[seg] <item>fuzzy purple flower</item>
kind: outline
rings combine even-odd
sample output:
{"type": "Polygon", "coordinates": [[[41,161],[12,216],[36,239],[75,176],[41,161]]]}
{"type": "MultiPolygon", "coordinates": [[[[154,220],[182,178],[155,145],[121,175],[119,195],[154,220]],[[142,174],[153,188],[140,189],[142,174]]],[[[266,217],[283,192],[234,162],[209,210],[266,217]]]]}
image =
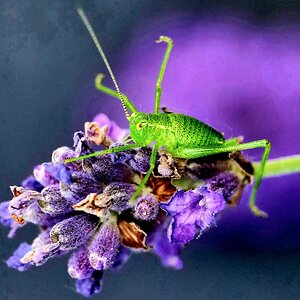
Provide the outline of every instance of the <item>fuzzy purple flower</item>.
{"type": "Polygon", "coordinates": [[[32,174],[22,181],[22,182],[21,186],[25,188],[25,189],[38,191],[39,193],[42,190],[44,186],[39,183],[32,174]]]}
{"type": "Polygon", "coordinates": [[[107,185],[103,192],[102,197],[100,198],[104,198],[102,202],[106,202],[109,203],[109,206],[111,210],[118,212],[120,212],[130,208],[131,206],[129,202],[130,199],[136,188],[133,184],[125,183],[112,183],[108,185],[107,185]]]}
{"type": "Polygon", "coordinates": [[[80,171],[76,171],[72,173],[71,177],[71,181],[68,185],[62,182],[60,184],[60,188],[61,194],[62,196],[73,204],[85,198],[88,194],[93,193],[98,193],[102,192],[103,187],[102,186],[94,177],[89,174],[85,172],[80,171]]]}
{"type": "Polygon", "coordinates": [[[172,244],[169,240],[167,234],[167,229],[170,222],[169,217],[167,219],[158,223],[154,228],[153,232],[148,237],[147,241],[152,248],[154,253],[159,257],[163,266],[173,268],[179,270],[183,268],[183,264],[182,260],[180,256],[182,245],[178,244],[172,244]]]}
{"type": "Polygon", "coordinates": [[[33,174],[35,178],[41,185],[45,187],[46,186],[56,184],[58,183],[58,180],[48,171],[52,171],[47,168],[48,164],[49,163],[43,163],[43,164],[35,166],[33,172],[33,174]]]}
{"type": "Polygon", "coordinates": [[[122,140],[125,136],[129,134],[129,130],[120,128],[116,123],[108,118],[105,114],[101,113],[100,113],[94,117],[93,121],[98,123],[100,126],[100,127],[104,126],[108,126],[108,130],[107,135],[113,142],[117,142],[122,140]]]}
{"type": "Polygon", "coordinates": [[[76,248],[86,243],[95,231],[98,224],[98,218],[91,215],[82,214],[84,215],[73,216],[58,223],[53,226],[50,232],[51,241],[54,243],[58,242],[61,250],[71,250],[76,248]]]}
{"type": "Polygon", "coordinates": [[[89,261],[88,252],[87,248],[84,246],[78,250],[73,253],[69,259],[68,264],[68,272],[71,277],[77,279],[85,279],[91,277],[94,271],[89,261]]]}
{"type": "Polygon", "coordinates": [[[75,286],[76,284],[76,291],[80,294],[85,297],[89,297],[93,296],[93,295],[101,292],[102,288],[102,283],[103,271],[99,271],[95,270],[90,277],[82,279],[77,280],[75,286]]]}
{"type": "Polygon", "coordinates": [[[24,242],[19,245],[19,246],[13,253],[13,254],[6,262],[7,266],[18,270],[19,271],[24,271],[30,268],[32,264],[28,263],[23,264],[25,263],[20,262],[20,260],[25,254],[31,250],[31,245],[30,245],[25,242],[24,242]]]}
{"type": "Polygon", "coordinates": [[[41,191],[41,195],[43,198],[37,201],[39,206],[44,213],[47,213],[51,215],[55,215],[64,214],[72,211],[72,202],[69,201],[62,196],[61,193],[60,187],[57,185],[51,185],[46,187],[41,191]]]}
{"type": "Polygon", "coordinates": [[[123,141],[114,141],[114,137],[108,135],[108,128],[87,121],[84,132],[77,132],[74,136],[74,148],[62,147],[55,150],[52,156],[52,163],[44,163],[34,168],[34,176],[27,179],[22,187],[12,186],[13,199],[0,205],[0,222],[11,229],[9,236],[13,236],[17,228],[29,223],[38,224],[41,231],[31,245],[22,243],[7,262],[8,266],[22,271],[28,269],[31,265],[40,266],[45,264],[49,259],[71,253],[68,263],[68,274],[75,279],[76,291],[85,297],[89,297],[101,291],[103,271],[108,269],[119,270],[131,256],[132,251],[137,252],[151,251],[159,257],[163,266],[180,269],[184,266],[180,256],[183,245],[189,242],[215,222],[216,216],[225,206],[226,202],[231,203],[234,199],[238,199],[243,186],[251,180],[247,163],[240,155],[235,158],[217,157],[209,163],[205,160],[184,161],[175,159],[165,151],[159,152],[154,170],[146,186],[132,205],[131,198],[148,169],[151,152],[151,147],[144,147],[118,153],[92,157],[63,165],[62,160],[93,153],[96,147],[112,148],[123,145],[123,141]],[[198,178],[205,179],[204,183],[199,182],[198,178]]]}
{"type": "MultiPolygon", "coordinates": [[[[167,212],[172,218],[168,231],[170,242],[175,243],[173,244],[180,243],[186,244],[195,238],[197,234],[210,227],[215,222],[216,214],[223,210],[227,204],[222,193],[228,193],[224,191],[221,192],[211,191],[211,186],[209,183],[193,190],[185,191],[180,190],[175,193],[168,203],[161,204],[161,208],[167,212]]],[[[226,190],[226,185],[224,188],[220,187],[220,190],[226,190]]],[[[216,178],[213,183],[218,180],[216,178]]]]}
{"type": "Polygon", "coordinates": [[[134,204],[134,215],[136,219],[146,221],[151,221],[155,220],[158,214],[159,206],[159,202],[153,195],[149,194],[148,195],[142,196],[137,198],[134,204]]]}
{"type": "Polygon", "coordinates": [[[91,244],[88,248],[89,256],[89,260],[92,267],[97,270],[105,270],[113,266],[121,244],[119,229],[118,230],[117,224],[110,223],[106,223],[101,226],[99,230],[94,237],[91,244]]]}

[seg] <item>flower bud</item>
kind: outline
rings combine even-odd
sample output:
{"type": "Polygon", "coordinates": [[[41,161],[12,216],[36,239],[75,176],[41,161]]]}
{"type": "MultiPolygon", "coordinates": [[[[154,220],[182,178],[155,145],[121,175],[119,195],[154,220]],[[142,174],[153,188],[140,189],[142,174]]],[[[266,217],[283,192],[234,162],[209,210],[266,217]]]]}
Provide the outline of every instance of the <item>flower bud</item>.
{"type": "Polygon", "coordinates": [[[138,172],[145,173],[149,170],[150,166],[150,158],[152,149],[149,147],[142,147],[144,148],[137,149],[135,154],[133,155],[131,160],[129,161],[130,165],[134,170],[138,172]]]}
{"type": "Polygon", "coordinates": [[[157,216],[159,208],[159,203],[156,198],[153,195],[149,194],[137,198],[134,205],[135,206],[134,217],[137,219],[145,221],[150,221],[154,220],[157,216]]]}
{"type": "Polygon", "coordinates": [[[11,190],[14,196],[12,200],[10,201],[9,212],[14,215],[18,217],[22,217],[26,212],[29,207],[34,204],[38,202],[36,201],[42,200],[42,197],[40,193],[35,191],[29,190],[25,190],[24,188],[15,186],[10,186],[11,190]]]}
{"type": "Polygon", "coordinates": [[[80,201],[85,198],[85,197],[91,193],[97,193],[97,194],[102,192],[102,185],[97,182],[94,178],[87,173],[85,172],[81,172],[77,171],[72,174],[71,184],[68,185],[63,183],[60,184],[61,195],[71,203],[74,204],[80,201]]]}
{"type": "Polygon", "coordinates": [[[103,155],[89,160],[89,159],[83,162],[83,169],[98,181],[103,183],[108,184],[112,182],[130,182],[132,175],[130,168],[126,164],[120,163],[114,163],[111,158],[111,154],[106,154],[108,155],[103,155]]]}
{"type": "Polygon", "coordinates": [[[114,211],[120,212],[127,209],[131,207],[132,206],[128,203],[131,197],[135,190],[135,186],[133,184],[125,183],[111,183],[105,188],[103,193],[101,196],[106,198],[107,202],[110,202],[109,208],[114,211]]]}
{"type": "Polygon", "coordinates": [[[114,263],[117,255],[119,251],[120,244],[120,235],[119,230],[117,225],[112,223],[106,223],[101,226],[99,231],[97,232],[88,248],[89,254],[89,260],[92,267],[97,270],[104,270],[110,268],[114,263]]]}
{"type": "MultiPolygon", "coordinates": [[[[52,154],[52,162],[55,163],[61,162],[67,159],[73,158],[78,156],[78,155],[72,148],[64,146],[64,147],[57,148],[52,154]]],[[[79,161],[73,161],[75,162],[70,162],[66,164],[69,168],[75,171],[76,170],[80,169],[81,165],[81,162],[79,161]]]]}
{"type": "Polygon", "coordinates": [[[69,250],[74,249],[78,247],[87,242],[94,232],[96,228],[99,221],[97,217],[90,215],[85,214],[81,215],[75,216],[64,220],[58,223],[53,226],[50,232],[50,238],[53,243],[59,242],[60,248],[62,250],[69,250]]]}
{"type": "MultiPolygon", "coordinates": [[[[111,158],[113,163],[123,163],[131,159],[133,153],[131,153],[135,150],[128,150],[126,151],[114,153],[111,154],[111,158]]],[[[121,146],[124,146],[125,144],[121,142],[118,142],[111,144],[109,148],[113,148],[121,146]]]]}
{"type": "Polygon", "coordinates": [[[87,278],[91,276],[94,270],[90,264],[88,256],[88,252],[86,248],[85,247],[81,247],[81,248],[72,254],[68,262],[68,272],[71,277],[77,279],[83,279],[87,278]]]}
{"type": "Polygon", "coordinates": [[[230,199],[236,192],[240,183],[238,177],[233,174],[229,172],[224,172],[212,178],[208,181],[206,185],[212,191],[217,191],[222,194],[226,202],[230,201],[230,199]]]}
{"type": "Polygon", "coordinates": [[[62,197],[59,186],[57,185],[52,185],[43,189],[41,193],[43,199],[37,201],[40,207],[43,212],[51,215],[55,215],[67,213],[73,210],[72,208],[72,204],[63,197],[62,197]]]}

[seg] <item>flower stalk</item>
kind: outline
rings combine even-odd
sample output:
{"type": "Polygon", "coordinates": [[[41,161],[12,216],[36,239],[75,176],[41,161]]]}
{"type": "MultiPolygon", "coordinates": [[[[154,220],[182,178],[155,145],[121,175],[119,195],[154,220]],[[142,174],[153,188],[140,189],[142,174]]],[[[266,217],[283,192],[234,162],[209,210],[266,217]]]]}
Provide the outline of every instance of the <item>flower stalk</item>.
{"type": "MultiPolygon", "coordinates": [[[[298,153],[297,155],[293,155],[281,157],[274,159],[269,159],[266,163],[263,178],[277,177],[279,176],[288,175],[300,172],[300,156],[298,153]]],[[[256,176],[258,170],[260,165],[260,162],[253,162],[254,172],[254,176],[256,176]]]]}

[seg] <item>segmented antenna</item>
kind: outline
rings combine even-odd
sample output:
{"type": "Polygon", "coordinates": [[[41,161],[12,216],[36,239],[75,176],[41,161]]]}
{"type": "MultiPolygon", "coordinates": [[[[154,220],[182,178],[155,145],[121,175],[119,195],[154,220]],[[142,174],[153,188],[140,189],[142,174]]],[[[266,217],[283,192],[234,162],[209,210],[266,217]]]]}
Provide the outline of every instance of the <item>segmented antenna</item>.
{"type": "Polygon", "coordinates": [[[119,98],[122,103],[123,109],[128,120],[130,119],[130,116],[124,102],[124,100],[121,93],[117,83],[114,75],[112,71],[109,63],[101,46],[92,27],[83,10],[80,6],[78,9],[77,7],[77,11],[81,18],[83,22],[94,42],[106,66],[117,91],[119,98]]]}

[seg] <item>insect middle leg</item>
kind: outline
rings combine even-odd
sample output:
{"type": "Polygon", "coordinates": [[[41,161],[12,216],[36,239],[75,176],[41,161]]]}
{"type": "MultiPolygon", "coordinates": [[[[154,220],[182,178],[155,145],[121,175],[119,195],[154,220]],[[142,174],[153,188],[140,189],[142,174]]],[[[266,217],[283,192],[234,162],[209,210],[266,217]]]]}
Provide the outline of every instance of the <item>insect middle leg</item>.
{"type": "Polygon", "coordinates": [[[147,172],[143,179],[136,190],[131,197],[130,202],[132,204],[134,204],[135,199],[138,197],[141,192],[143,188],[147,182],[155,167],[157,152],[158,152],[158,148],[156,144],[154,144],[152,150],[150,158],[150,167],[147,172]]]}
{"type": "Polygon", "coordinates": [[[260,167],[256,175],[256,179],[250,198],[249,202],[249,206],[251,210],[256,216],[267,217],[267,214],[258,208],[255,203],[256,194],[262,179],[265,165],[270,152],[271,146],[270,142],[265,139],[263,140],[259,140],[242,144],[231,145],[231,141],[227,146],[226,142],[218,147],[189,149],[180,148],[170,153],[175,157],[185,158],[189,159],[203,157],[221,153],[238,151],[259,148],[263,148],[265,149],[262,157],[260,167]]]}
{"type": "Polygon", "coordinates": [[[159,73],[158,78],[156,85],[156,91],[155,104],[154,113],[159,113],[160,107],[160,99],[162,91],[162,90],[161,86],[162,82],[166,67],[173,45],[173,40],[168,37],[164,36],[160,36],[159,40],[155,41],[158,43],[162,42],[166,42],[168,45],[162,63],[159,73]]]}

